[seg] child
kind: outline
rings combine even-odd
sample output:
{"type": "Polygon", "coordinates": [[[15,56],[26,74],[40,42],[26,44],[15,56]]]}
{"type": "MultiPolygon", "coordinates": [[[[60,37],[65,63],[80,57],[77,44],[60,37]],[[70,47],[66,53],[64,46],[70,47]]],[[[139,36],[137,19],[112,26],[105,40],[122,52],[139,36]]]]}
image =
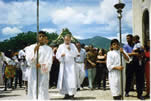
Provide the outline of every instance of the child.
{"type": "MultiPolygon", "coordinates": [[[[121,72],[123,69],[123,77],[124,77],[125,77],[125,73],[124,69],[125,65],[125,60],[129,61],[129,56],[124,52],[122,48],[120,48],[120,45],[118,40],[117,39],[113,39],[111,42],[111,49],[107,54],[107,66],[109,73],[109,80],[111,92],[114,100],[121,100],[121,72]],[[120,56],[120,52],[122,55],[122,64],[123,64],[121,67],[120,56]]],[[[123,79],[124,82],[124,78],[123,79]]],[[[124,85],[123,86],[124,88],[124,85]]]]}
{"type": "Polygon", "coordinates": [[[140,39],[138,35],[135,35],[133,39],[135,45],[134,46],[133,50],[134,52],[143,51],[143,48],[139,40],[140,39]]]}

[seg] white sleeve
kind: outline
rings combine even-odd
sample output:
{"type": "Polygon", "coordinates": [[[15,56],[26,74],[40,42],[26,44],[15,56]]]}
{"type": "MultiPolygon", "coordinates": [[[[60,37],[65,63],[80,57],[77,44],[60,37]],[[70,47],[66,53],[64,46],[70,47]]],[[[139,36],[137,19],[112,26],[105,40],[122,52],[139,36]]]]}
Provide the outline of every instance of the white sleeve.
{"type": "Polygon", "coordinates": [[[59,49],[58,47],[56,54],[56,58],[61,62],[63,62],[63,57],[61,57],[62,53],[62,45],[59,45],[59,49]]]}
{"type": "Polygon", "coordinates": [[[25,57],[28,65],[31,66],[32,65],[34,61],[31,60],[34,58],[34,46],[32,45],[27,47],[26,46],[25,53],[26,57],[25,57]]]}
{"type": "Polygon", "coordinates": [[[110,53],[109,51],[107,54],[107,67],[109,72],[114,68],[114,64],[113,66],[114,61],[111,54],[110,53]]]}

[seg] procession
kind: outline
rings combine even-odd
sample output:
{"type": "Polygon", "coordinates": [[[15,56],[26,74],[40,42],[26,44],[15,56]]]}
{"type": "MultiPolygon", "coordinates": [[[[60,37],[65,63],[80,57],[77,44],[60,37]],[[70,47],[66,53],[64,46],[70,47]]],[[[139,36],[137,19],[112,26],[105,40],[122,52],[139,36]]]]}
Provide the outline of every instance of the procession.
{"type": "MultiPolygon", "coordinates": [[[[134,18],[138,12],[134,12],[138,6],[135,5],[137,0],[133,0],[133,33],[127,34],[123,37],[122,30],[125,30],[121,24],[122,20],[122,10],[126,5],[120,1],[113,5],[118,14],[116,19],[119,20],[119,25],[115,26],[119,31],[117,37],[105,38],[102,36],[96,36],[92,38],[83,39],[79,39],[73,34],[74,30],[70,26],[70,22],[66,25],[70,28],[64,27],[59,28],[60,34],[56,32],[48,32],[51,30],[42,29],[41,21],[40,17],[43,13],[41,14],[39,10],[43,9],[40,4],[45,4],[46,1],[38,0],[31,3],[37,3],[36,15],[36,31],[19,32],[16,36],[11,37],[2,41],[0,39],[0,100],[150,100],[150,32],[149,19],[149,15],[145,9],[144,14],[142,32],[142,34],[138,33],[141,28],[137,26],[138,20],[134,18]]],[[[2,2],[0,0],[0,4],[11,3],[21,3],[24,1],[2,2]]],[[[148,2],[151,9],[151,2],[146,1],[142,1],[145,8],[147,3],[148,2]]],[[[73,15],[76,11],[72,12],[72,9],[67,8],[73,15]]],[[[63,15],[57,15],[62,17],[59,21],[63,19],[63,15]]],[[[88,32],[84,37],[89,36],[88,32]]],[[[74,22],[73,26],[77,27],[74,22]]],[[[70,2],[68,0],[67,4],[70,2]]]]}

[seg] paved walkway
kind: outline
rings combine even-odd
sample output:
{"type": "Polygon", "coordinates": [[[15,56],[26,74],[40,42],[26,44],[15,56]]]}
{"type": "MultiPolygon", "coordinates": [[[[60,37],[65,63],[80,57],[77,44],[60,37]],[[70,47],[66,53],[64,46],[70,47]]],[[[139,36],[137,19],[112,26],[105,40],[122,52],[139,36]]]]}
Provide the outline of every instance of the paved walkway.
{"type": "MultiPolygon", "coordinates": [[[[112,100],[112,98],[109,88],[105,91],[101,90],[92,90],[94,91],[89,90],[86,86],[83,90],[82,88],[80,92],[79,90],[75,96],[75,100],[112,100]]],[[[2,92],[3,88],[0,88],[0,100],[28,100],[27,96],[26,96],[24,88],[18,88],[15,90],[8,89],[8,91],[3,91],[2,92]]],[[[49,89],[49,93],[51,100],[63,100],[63,98],[64,96],[59,94],[57,89],[49,89]]],[[[131,97],[130,95],[130,97],[126,97],[123,99],[128,100],[139,100],[136,97],[136,92],[130,92],[131,97]]],[[[144,91],[144,93],[143,96],[145,93],[144,91]]],[[[149,100],[148,98],[147,100],[149,100]]]]}

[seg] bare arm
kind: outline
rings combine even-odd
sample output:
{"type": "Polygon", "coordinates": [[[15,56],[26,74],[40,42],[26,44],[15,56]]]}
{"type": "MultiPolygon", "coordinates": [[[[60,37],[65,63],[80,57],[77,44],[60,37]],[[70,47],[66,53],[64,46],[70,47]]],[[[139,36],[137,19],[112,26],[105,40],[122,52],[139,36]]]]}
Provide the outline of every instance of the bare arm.
{"type": "Polygon", "coordinates": [[[125,53],[121,47],[120,50],[120,51],[123,55],[126,60],[129,61],[129,58],[125,53]]]}

